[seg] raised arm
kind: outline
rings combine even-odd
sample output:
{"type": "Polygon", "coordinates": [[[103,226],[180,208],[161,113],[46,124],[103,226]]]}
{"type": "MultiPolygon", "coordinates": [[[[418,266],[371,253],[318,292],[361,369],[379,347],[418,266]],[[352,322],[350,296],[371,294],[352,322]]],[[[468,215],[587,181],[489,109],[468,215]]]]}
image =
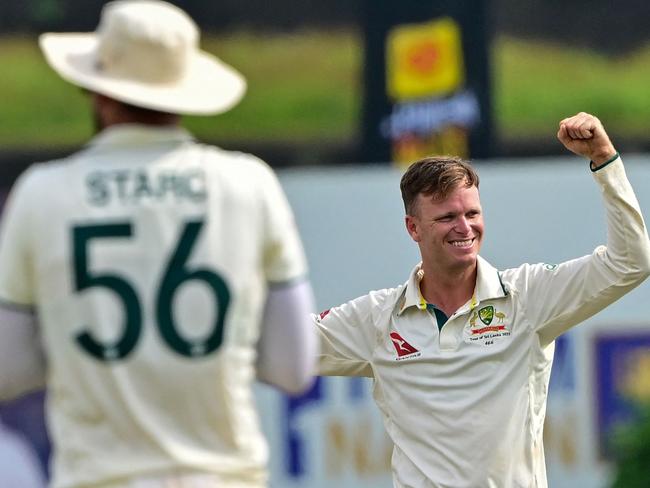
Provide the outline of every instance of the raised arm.
{"type": "Polygon", "coordinates": [[[618,299],[644,281],[650,273],[650,243],[641,210],[632,188],[627,178],[623,164],[600,121],[590,114],[581,113],[561,121],[559,125],[558,138],[570,151],[591,160],[591,169],[603,197],[607,223],[607,244],[597,247],[591,255],[565,262],[550,268],[543,265],[526,265],[513,272],[512,278],[518,286],[526,289],[527,305],[535,330],[539,333],[542,345],[548,344],[563,332],[593,315],[618,299]]]}

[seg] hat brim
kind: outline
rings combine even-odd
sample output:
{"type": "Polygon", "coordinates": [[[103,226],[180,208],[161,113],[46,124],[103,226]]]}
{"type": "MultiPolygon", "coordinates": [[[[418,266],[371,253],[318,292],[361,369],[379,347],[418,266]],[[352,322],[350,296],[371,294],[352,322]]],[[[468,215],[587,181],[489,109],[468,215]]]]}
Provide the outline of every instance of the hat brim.
{"type": "Polygon", "coordinates": [[[39,36],[39,44],[49,65],[65,80],[80,87],[114,98],[120,101],[142,107],[165,112],[192,115],[209,115],[222,113],[230,109],[240,101],[246,91],[246,81],[241,74],[209,53],[199,50],[189,59],[186,72],[182,79],[167,84],[150,84],[122,78],[112,77],[98,70],[96,57],[97,37],[95,33],[46,33],[39,36]]]}

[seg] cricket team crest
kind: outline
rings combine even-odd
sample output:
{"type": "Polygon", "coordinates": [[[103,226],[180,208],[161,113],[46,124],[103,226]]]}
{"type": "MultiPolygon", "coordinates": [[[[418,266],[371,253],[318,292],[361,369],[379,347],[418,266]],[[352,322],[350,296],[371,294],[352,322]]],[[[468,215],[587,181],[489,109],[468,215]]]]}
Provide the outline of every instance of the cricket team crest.
{"type": "Polygon", "coordinates": [[[491,324],[494,317],[495,313],[494,307],[490,305],[482,308],[478,311],[478,316],[480,319],[484,324],[489,326],[491,324]]]}
{"type": "Polygon", "coordinates": [[[485,346],[493,343],[493,339],[497,338],[510,336],[510,332],[506,326],[506,321],[507,317],[505,313],[497,310],[493,305],[481,307],[478,311],[474,310],[471,312],[469,321],[470,325],[470,332],[468,340],[472,342],[484,342],[485,346]]]}

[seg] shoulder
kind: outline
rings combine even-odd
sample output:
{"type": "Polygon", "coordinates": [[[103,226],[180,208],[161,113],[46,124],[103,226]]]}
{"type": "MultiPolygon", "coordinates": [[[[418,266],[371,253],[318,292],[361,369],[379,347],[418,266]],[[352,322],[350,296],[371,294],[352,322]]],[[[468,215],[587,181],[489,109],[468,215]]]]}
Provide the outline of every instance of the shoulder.
{"type": "Polygon", "coordinates": [[[516,267],[499,271],[499,275],[502,281],[503,285],[511,291],[520,291],[525,290],[530,279],[539,276],[548,275],[552,275],[559,265],[552,263],[524,263],[516,267]]]}
{"type": "Polygon", "coordinates": [[[238,151],[230,151],[215,146],[203,144],[198,145],[208,159],[208,168],[218,169],[244,175],[248,178],[257,178],[261,179],[268,178],[275,178],[272,168],[263,160],[252,154],[238,151]]]}
{"type": "Polygon", "coordinates": [[[81,151],[65,157],[44,161],[38,161],[33,163],[22,173],[18,177],[14,185],[15,187],[47,185],[51,180],[66,178],[68,174],[78,166],[79,159],[83,157],[85,151],[81,151]]]}
{"type": "Polygon", "coordinates": [[[365,311],[375,319],[377,319],[384,315],[391,315],[402,295],[405,285],[401,285],[397,287],[372,290],[367,294],[359,297],[351,301],[347,304],[361,311],[365,311]]]}
{"type": "Polygon", "coordinates": [[[382,289],[370,291],[367,298],[376,306],[382,309],[388,309],[392,310],[403,295],[406,284],[403,284],[396,287],[382,289]]]}
{"type": "Polygon", "coordinates": [[[390,321],[390,317],[401,294],[400,287],[370,291],[366,294],[339,305],[326,310],[315,316],[317,323],[326,329],[339,327],[343,325],[350,326],[376,332],[385,328],[385,324],[390,321]]]}
{"type": "Polygon", "coordinates": [[[66,169],[72,164],[66,159],[44,162],[34,163],[21,173],[11,187],[10,194],[10,198],[21,201],[24,204],[23,200],[31,195],[41,202],[50,195],[56,196],[53,190],[53,185],[59,180],[65,180],[66,169]]]}

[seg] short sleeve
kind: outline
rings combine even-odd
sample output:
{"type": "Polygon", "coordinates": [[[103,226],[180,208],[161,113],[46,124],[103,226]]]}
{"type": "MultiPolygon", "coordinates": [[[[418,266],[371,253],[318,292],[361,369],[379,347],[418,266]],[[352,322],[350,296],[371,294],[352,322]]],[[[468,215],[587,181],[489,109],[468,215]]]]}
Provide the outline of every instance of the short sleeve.
{"type": "Polygon", "coordinates": [[[34,268],[32,246],[30,238],[30,225],[29,174],[24,174],[14,185],[7,199],[0,221],[0,300],[10,305],[29,306],[35,305],[35,296],[33,272],[34,268]]]}
{"type": "Polygon", "coordinates": [[[307,268],[305,254],[292,210],[276,176],[271,169],[267,167],[265,180],[262,186],[263,190],[264,236],[264,273],[268,282],[280,284],[302,278],[307,274],[307,268]]]}

